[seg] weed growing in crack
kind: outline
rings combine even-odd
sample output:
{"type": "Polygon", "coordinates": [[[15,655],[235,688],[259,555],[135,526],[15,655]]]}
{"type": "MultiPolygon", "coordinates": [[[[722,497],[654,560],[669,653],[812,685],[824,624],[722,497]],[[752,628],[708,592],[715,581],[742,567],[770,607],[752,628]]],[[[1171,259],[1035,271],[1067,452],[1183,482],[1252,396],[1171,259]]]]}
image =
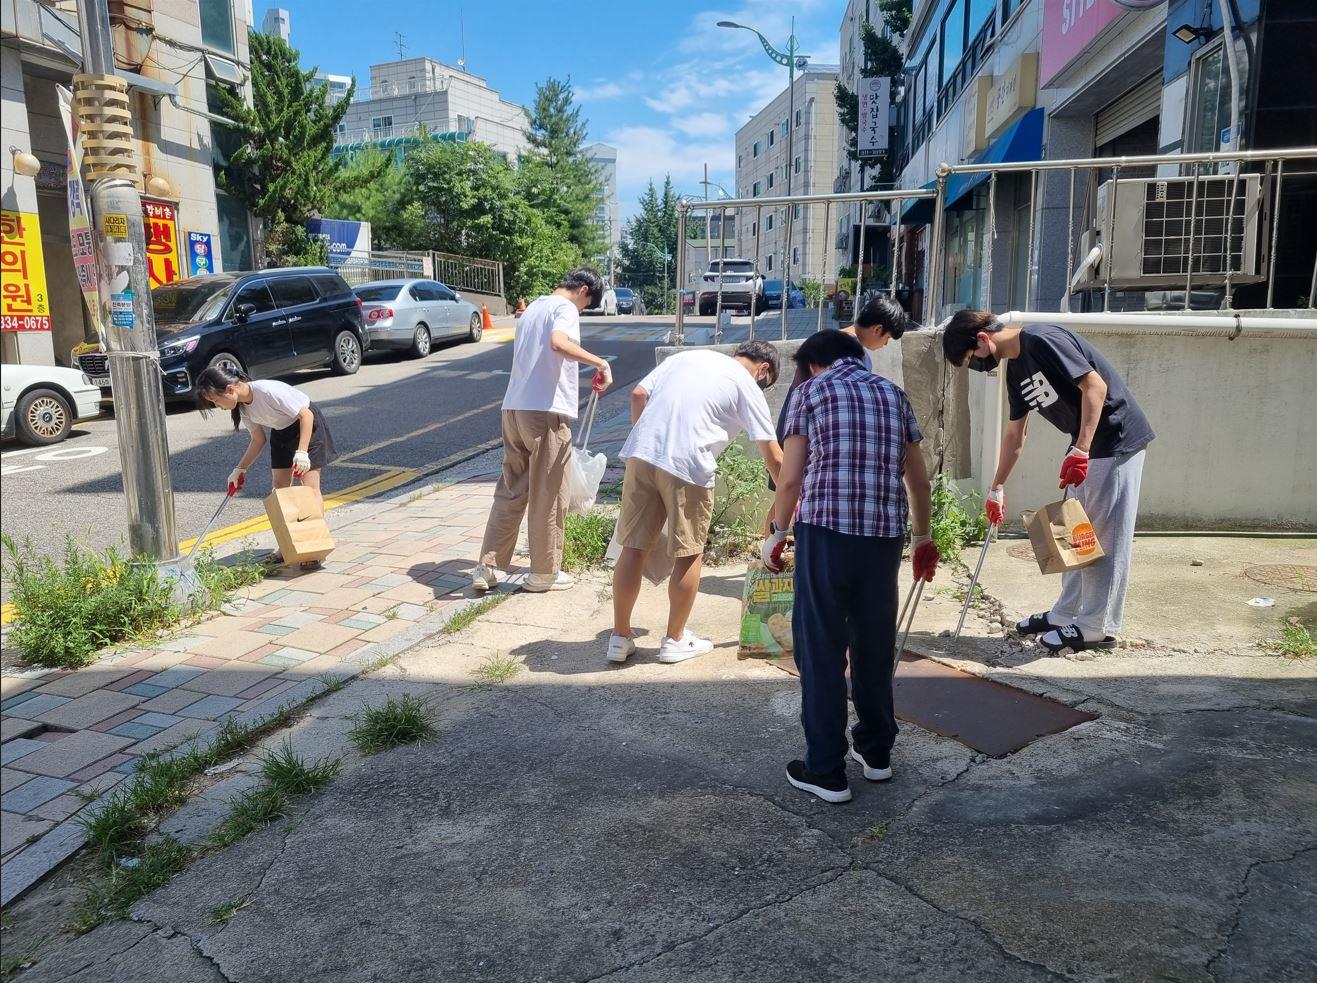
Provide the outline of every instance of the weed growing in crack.
{"type": "Polygon", "coordinates": [[[426,702],[410,694],[406,694],[397,699],[390,697],[384,704],[374,707],[364,707],[360,713],[351,717],[353,724],[349,736],[357,750],[363,754],[372,754],[432,737],[435,733],[432,710],[426,702]]]}
{"type": "Polygon", "coordinates": [[[251,897],[216,906],[209,913],[210,924],[219,925],[226,925],[230,923],[238,912],[252,903],[251,897]]]}
{"type": "Polygon", "coordinates": [[[321,790],[340,773],[342,764],[341,758],[324,758],[308,766],[304,760],[293,752],[291,740],[286,740],[277,751],[266,755],[261,760],[261,772],[267,782],[291,797],[304,795],[321,790]]]}
{"type": "Polygon", "coordinates": [[[159,841],[143,846],[134,856],[122,857],[106,866],[100,874],[92,877],[87,887],[87,893],[77,907],[70,929],[76,934],[81,935],[108,920],[125,918],[132,905],[152,891],[165,884],[191,861],[193,852],[175,839],[167,837],[159,841]]]}
{"type": "Polygon", "coordinates": [[[1279,640],[1264,642],[1263,647],[1291,659],[1301,659],[1317,657],[1317,643],[1309,629],[1296,616],[1282,621],[1279,640]]]}
{"type": "Polygon", "coordinates": [[[226,847],[249,834],[274,822],[285,814],[289,806],[288,796],[280,787],[266,784],[250,789],[230,799],[228,814],[211,836],[211,843],[218,847],[226,847]]]}
{"type": "Polygon", "coordinates": [[[111,861],[137,842],[146,829],[146,816],[135,806],[129,789],[121,789],[112,794],[101,808],[90,814],[79,814],[76,821],[83,827],[88,845],[98,854],[111,861]]]}
{"type": "Polygon", "coordinates": [[[505,682],[523,671],[524,665],[517,659],[509,655],[494,655],[488,657],[482,662],[471,670],[471,674],[480,685],[490,686],[505,682]]]}
{"type": "Polygon", "coordinates": [[[41,949],[49,939],[49,936],[43,936],[35,944],[11,954],[7,952],[0,961],[0,979],[8,980],[14,978],[20,971],[30,967],[41,949]]]}
{"type": "Polygon", "coordinates": [[[883,838],[888,824],[883,820],[872,825],[862,834],[857,839],[860,843],[871,842],[875,842],[883,838]]]}
{"type": "Polygon", "coordinates": [[[488,595],[480,600],[466,605],[452,615],[444,624],[442,631],[446,634],[454,634],[463,630],[468,627],[478,618],[499,605],[511,595],[500,593],[488,595]]]}
{"type": "Polygon", "coordinates": [[[178,807],[188,799],[190,780],[200,772],[194,761],[187,755],[172,756],[148,755],[137,769],[128,793],[132,806],[146,817],[178,807]]]}

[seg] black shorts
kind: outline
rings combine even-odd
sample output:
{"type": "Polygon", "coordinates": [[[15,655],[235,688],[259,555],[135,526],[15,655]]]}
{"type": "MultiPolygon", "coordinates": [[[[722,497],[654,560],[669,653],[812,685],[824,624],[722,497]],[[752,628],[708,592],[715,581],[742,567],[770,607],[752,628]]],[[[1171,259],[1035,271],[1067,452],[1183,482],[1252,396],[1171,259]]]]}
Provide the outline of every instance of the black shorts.
{"type": "MultiPolygon", "coordinates": [[[[312,432],[308,450],[312,470],[319,471],[337,458],[332,436],[323,415],[315,403],[309,405],[314,419],[312,432]]],[[[272,470],[292,469],[293,457],[298,448],[300,437],[300,421],[295,421],[290,426],[279,430],[271,430],[269,440],[272,470]]]]}

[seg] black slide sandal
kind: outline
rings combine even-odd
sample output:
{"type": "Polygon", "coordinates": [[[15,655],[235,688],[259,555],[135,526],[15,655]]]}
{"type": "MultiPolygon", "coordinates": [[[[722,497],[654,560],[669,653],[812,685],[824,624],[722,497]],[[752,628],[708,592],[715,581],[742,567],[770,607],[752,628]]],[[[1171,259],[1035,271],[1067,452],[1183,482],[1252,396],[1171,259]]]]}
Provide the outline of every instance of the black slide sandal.
{"type": "Polygon", "coordinates": [[[1076,652],[1088,650],[1111,650],[1117,648],[1118,640],[1113,636],[1105,636],[1102,640],[1088,641],[1084,639],[1082,631],[1075,625],[1069,625],[1056,630],[1060,637],[1060,645],[1053,645],[1044,640],[1040,640],[1041,644],[1055,655],[1066,649],[1076,652]]]}
{"type": "Polygon", "coordinates": [[[1048,611],[1033,615],[1023,621],[1016,623],[1016,630],[1019,634],[1026,635],[1038,634],[1054,630],[1059,630],[1061,626],[1052,624],[1047,617],[1048,611]]]}

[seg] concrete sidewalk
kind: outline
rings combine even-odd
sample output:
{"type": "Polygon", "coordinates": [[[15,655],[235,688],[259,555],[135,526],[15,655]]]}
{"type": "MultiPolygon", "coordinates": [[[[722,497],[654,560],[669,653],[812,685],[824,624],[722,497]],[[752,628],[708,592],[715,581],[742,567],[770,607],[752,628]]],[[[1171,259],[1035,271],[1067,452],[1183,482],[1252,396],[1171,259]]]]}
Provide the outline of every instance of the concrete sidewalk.
{"type": "MultiPolygon", "coordinates": [[[[978,668],[1099,713],[1099,718],[995,760],[906,724],[894,755],[895,779],[875,786],[852,771],[854,802],[830,807],[786,785],[782,766],[801,750],[797,680],[772,663],[736,657],[743,566],[707,570],[692,626],[718,641],[713,655],[668,667],[654,657],[666,612],[664,591],[645,585],[634,623],[647,630],[637,656],[620,668],[603,661],[611,608],[602,574],[564,595],[516,595],[459,636],[412,648],[396,664],[316,703],[291,737],[307,758],[340,751],[352,713],[407,692],[431,702],[441,734],[434,741],[351,762],[342,777],[298,814],[200,862],[133,909],[133,918],[43,952],[21,978],[35,983],[331,981],[804,981],[1309,980],[1317,968],[1317,789],[1312,668],[1257,651],[1251,677],[1163,670],[1164,653],[1134,648],[1086,662],[1049,658],[971,626],[963,643],[993,649],[978,668]],[[480,685],[471,672],[492,657],[516,659],[523,671],[501,685],[480,685]],[[238,905],[232,921],[217,925],[210,912],[238,905]]],[[[919,644],[931,647],[957,610],[954,597],[936,593],[919,612],[919,644]]],[[[16,909],[21,934],[41,913],[16,909]]],[[[937,586],[955,590],[945,569],[937,586]]]]}

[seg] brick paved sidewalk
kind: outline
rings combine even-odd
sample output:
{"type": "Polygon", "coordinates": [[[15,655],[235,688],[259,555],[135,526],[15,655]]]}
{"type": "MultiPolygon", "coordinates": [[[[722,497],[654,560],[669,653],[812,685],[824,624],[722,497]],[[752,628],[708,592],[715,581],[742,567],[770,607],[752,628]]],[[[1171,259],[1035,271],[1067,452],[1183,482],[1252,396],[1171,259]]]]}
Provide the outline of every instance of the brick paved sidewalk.
{"type": "Polygon", "coordinates": [[[349,677],[380,656],[392,654],[441,629],[454,610],[474,597],[469,580],[492,496],[494,475],[455,484],[415,500],[396,501],[334,532],[338,547],[319,572],[286,571],[246,590],[220,613],[152,646],[118,651],[81,670],[6,670],[0,681],[0,755],[3,904],[7,902],[79,849],[83,837],[74,816],[132,773],[142,755],[210,734],[228,718],[254,724],[315,696],[334,680],[349,677]]]}

